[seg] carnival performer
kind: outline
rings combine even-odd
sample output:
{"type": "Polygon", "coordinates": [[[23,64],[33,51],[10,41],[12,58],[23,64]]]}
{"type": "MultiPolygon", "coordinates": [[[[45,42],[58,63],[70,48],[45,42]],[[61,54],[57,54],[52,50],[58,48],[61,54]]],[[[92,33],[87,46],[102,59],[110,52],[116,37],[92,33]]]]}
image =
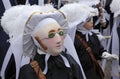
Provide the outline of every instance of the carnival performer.
{"type": "Polygon", "coordinates": [[[106,51],[101,44],[99,39],[98,38],[97,34],[93,31],[93,16],[96,16],[97,12],[95,9],[84,4],[69,4],[67,5],[66,5],[61,8],[63,12],[69,13],[73,13],[72,15],[68,14],[68,16],[74,16],[73,18],[68,18],[69,22],[71,23],[69,27],[72,28],[69,31],[69,33],[71,37],[73,40],[78,56],[81,63],[87,79],[104,79],[104,73],[102,69],[97,60],[101,60],[103,58],[110,60],[114,59],[117,60],[118,60],[118,56],[114,54],[111,54],[106,51]],[[74,11],[79,11],[78,13],[80,14],[78,14],[74,15],[74,11]],[[69,9],[70,7],[73,11],[69,10],[69,9]],[[80,9],[81,11],[78,10],[80,9]],[[78,19],[73,19],[76,18],[78,19]],[[68,6],[69,8],[67,8],[68,6]],[[74,34],[75,32],[75,36],[74,34]]]}
{"type": "Polygon", "coordinates": [[[74,42],[77,53],[80,60],[82,64],[82,66],[86,75],[87,79],[104,79],[104,74],[101,67],[98,62],[97,60],[100,60],[101,58],[112,59],[118,59],[118,56],[113,54],[113,55],[104,50],[104,49],[99,40],[97,35],[93,32],[92,33],[93,27],[93,22],[92,17],[88,17],[85,22],[82,23],[77,26],[77,29],[74,42]]]}
{"type": "Polygon", "coordinates": [[[57,10],[50,5],[42,6],[42,7],[34,5],[35,6],[25,5],[19,5],[21,6],[17,6],[13,7],[7,11],[5,13],[1,20],[4,29],[9,35],[10,39],[9,41],[11,45],[7,53],[6,57],[4,61],[3,66],[1,73],[1,77],[4,78],[5,74],[4,76],[5,69],[9,60],[9,58],[11,55],[13,53],[15,57],[16,71],[17,72],[13,75],[17,78],[16,79],[62,79],[84,79],[81,68],[74,58],[69,53],[67,49],[63,46],[64,42],[64,38],[66,38],[67,28],[68,28],[68,24],[67,20],[63,12],[57,10]],[[15,13],[11,13],[11,11],[13,12],[17,12],[15,13]]]}

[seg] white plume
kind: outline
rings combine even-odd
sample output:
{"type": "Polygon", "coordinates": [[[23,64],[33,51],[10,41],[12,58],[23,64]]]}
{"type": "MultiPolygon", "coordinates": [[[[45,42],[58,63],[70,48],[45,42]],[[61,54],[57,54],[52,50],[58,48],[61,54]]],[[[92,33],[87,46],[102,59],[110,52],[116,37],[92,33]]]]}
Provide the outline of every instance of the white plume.
{"type": "Polygon", "coordinates": [[[115,12],[119,10],[120,8],[119,4],[120,6],[120,0],[112,0],[112,3],[110,4],[110,8],[112,12],[115,12]]]}
{"type": "Polygon", "coordinates": [[[5,12],[1,19],[1,24],[5,32],[9,35],[10,39],[10,42],[14,41],[16,38],[17,37],[21,34],[23,34],[25,23],[26,25],[26,22],[32,13],[35,12],[39,11],[39,12],[47,10],[45,9],[50,9],[50,10],[54,8],[50,5],[47,5],[43,7],[35,5],[32,6],[28,5],[17,5],[19,6],[15,6],[5,11],[5,12]]]}
{"type": "Polygon", "coordinates": [[[16,6],[9,9],[5,11],[4,15],[3,15],[1,20],[1,24],[4,30],[7,34],[11,33],[14,29],[14,22],[19,15],[24,11],[21,10],[25,10],[23,8],[25,7],[21,5],[20,6],[16,6]]]}
{"type": "Polygon", "coordinates": [[[70,23],[73,22],[79,22],[80,23],[84,21],[90,16],[94,16],[98,14],[98,10],[84,4],[77,3],[73,3],[71,4],[67,4],[60,8],[60,12],[61,10],[65,15],[66,13],[67,18],[70,23]]]}
{"type": "Polygon", "coordinates": [[[78,3],[70,3],[72,4],[67,4],[60,8],[60,12],[61,11],[65,14],[66,14],[67,19],[69,24],[69,31],[68,31],[70,36],[74,42],[74,38],[77,25],[85,21],[86,21],[87,18],[93,16],[98,15],[98,10],[91,7],[87,5],[78,3]]]}
{"type": "Polygon", "coordinates": [[[114,14],[114,18],[115,17],[120,14],[120,0],[112,0],[111,5],[110,3],[110,8],[111,12],[115,13],[114,14]]]}

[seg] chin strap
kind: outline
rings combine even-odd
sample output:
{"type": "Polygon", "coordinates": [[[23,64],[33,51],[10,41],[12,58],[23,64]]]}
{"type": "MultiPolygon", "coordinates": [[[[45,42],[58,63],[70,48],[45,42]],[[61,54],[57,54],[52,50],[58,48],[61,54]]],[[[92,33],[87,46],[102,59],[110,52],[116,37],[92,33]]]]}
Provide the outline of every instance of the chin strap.
{"type": "MultiPolygon", "coordinates": [[[[50,56],[51,55],[47,53],[45,56],[45,68],[43,72],[45,75],[47,73],[48,69],[48,63],[47,63],[50,56]]],[[[69,61],[68,61],[66,57],[64,57],[61,53],[60,55],[63,60],[66,67],[70,67],[69,61]]]]}
{"type": "MultiPolygon", "coordinates": [[[[46,74],[48,70],[48,61],[51,55],[48,53],[46,53],[42,51],[39,49],[37,49],[38,54],[45,54],[45,67],[43,71],[44,74],[46,74]]],[[[66,57],[61,54],[59,54],[63,60],[66,67],[70,67],[69,61],[68,61],[66,57]]]]}
{"type": "Polygon", "coordinates": [[[45,68],[43,72],[45,75],[47,73],[48,67],[48,63],[47,63],[50,56],[50,54],[46,54],[45,57],[45,68]]]}

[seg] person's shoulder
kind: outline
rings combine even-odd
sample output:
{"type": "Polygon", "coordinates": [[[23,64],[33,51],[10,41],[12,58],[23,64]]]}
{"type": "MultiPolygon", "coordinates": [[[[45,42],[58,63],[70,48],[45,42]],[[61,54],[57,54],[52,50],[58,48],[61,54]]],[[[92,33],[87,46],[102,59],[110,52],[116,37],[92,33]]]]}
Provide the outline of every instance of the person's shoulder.
{"type": "Polygon", "coordinates": [[[36,74],[34,70],[30,64],[25,64],[27,65],[23,65],[20,69],[19,75],[19,79],[37,79],[37,78],[36,74]]]}
{"type": "Polygon", "coordinates": [[[32,68],[30,64],[27,64],[23,65],[20,69],[21,72],[25,71],[25,72],[33,70],[32,69],[32,68]]]}

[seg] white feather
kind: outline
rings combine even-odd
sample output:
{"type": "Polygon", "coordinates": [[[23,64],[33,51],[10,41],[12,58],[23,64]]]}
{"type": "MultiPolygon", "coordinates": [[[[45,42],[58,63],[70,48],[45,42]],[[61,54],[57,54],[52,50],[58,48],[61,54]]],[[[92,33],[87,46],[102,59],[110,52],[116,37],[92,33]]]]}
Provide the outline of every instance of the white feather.
{"type": "Polygon", "coordinates": [[[14,28],[14,26],[13,28],[14,22],[18,16],[22,13],[23,7],[24,6],[19,5],[21,6],[16,6],[9,9],[5,11],[4,15],[3,15],[1,20],[1,24],[6,33],[8,34],[12,32],[14,28]]]}
{"type": "Polygon", "coordinates": [[[87,5],[78,3],[70,3],[72,4],[67,4],[60,8],[61,11],[65,14],[66,14],[67,19],[69,24],[69,28],[68,32],[73,41],[74,41],[75,34],[77,25],[85,21],[86,21],[87,18],[93,16],[97,15],[98,11],[98,10],[91,7],[87,5]]]}
{"type": "Polygon", "coordinates": [[[118,16],[120,13],[120,0],[112,0],[111,5],[110,3],[110,8],[111,12],[115,13],[114,14],[114,17],[118,16]]]}
{"type": "Polygon", "coordinates": [[[19,6],[15,6],[5,11],[5,12],[1,19],[1,23],[4,30],[9,36],[10,38],[10,43],[14,42],[15,39],[21,34],[23,34],[25,23],[26,25],[26,22],[30,16],[33,12],[38,12],[36,11],[43,12],[44,11],[45,13],[46,9],[49,10],[54,10],[53,6],[49,5],[43,6],[43,7],[35,5],[32,6],[28,5],[17,5],[19,6]]]}
{"type": "Polygon", "coordinates": [[[66,14],[67,18],[70,23],[72,22],[76,22],[76,21],[80,23],[81,22],[85,21],[89,16],[93,16],[97,15],[98,12],[97,9],[95,9],[91,7],[84,4],[76,3],[72,3],[74,4],[67,4],[63,6],[60,10],[65,14],[66,14]],[[91,14],[91,13],[95,13],[96,14],[91,14]]]}
{"type": "Polygon", "coordinates": [[[116,12],[116,11],[120,10],[120,0],[112,0],[112,3],[110,4],[110,8],[112,12],[116,12]]]}

